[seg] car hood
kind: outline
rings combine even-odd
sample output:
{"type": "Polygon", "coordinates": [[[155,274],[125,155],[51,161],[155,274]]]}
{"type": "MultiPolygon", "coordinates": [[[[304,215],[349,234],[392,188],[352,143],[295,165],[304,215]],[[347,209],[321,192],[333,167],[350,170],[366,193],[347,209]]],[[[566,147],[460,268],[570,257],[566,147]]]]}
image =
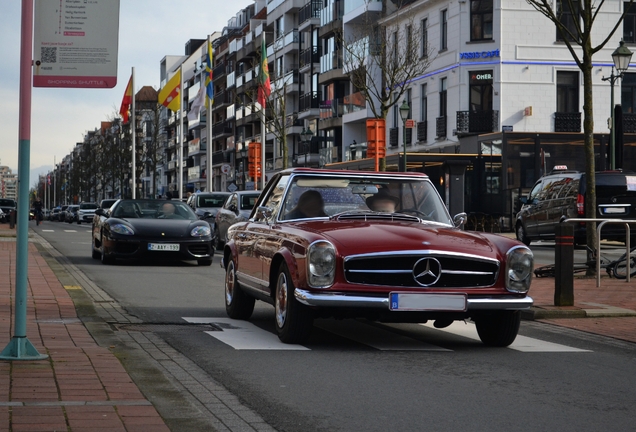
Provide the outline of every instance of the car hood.
{"type": "Polygon", "coordinates": [[[208,223],[197,221],[174,219],[120,219],[112,218],[108,221],[111,226],[117,223],[124,223],[132,227],[136,236],[147,237],[184,238],[190,238],[190,231],[196,226],[209,226],[208,223]]]}
{"type": "Polygon", "coordinates": [[[297,223],[296,226],[301,229],[314,232],[318,237],[322,237],[332,242],[340,254],[345,256],[354,254],[383,252],[387,251],[434,250],[478,255],[501,260],[501,253],[505,253],[512,246],[521,244],[514,240],[501,236],[465,231],[449,226],[431,223],[394,222],[309,221],[297,223]]]}

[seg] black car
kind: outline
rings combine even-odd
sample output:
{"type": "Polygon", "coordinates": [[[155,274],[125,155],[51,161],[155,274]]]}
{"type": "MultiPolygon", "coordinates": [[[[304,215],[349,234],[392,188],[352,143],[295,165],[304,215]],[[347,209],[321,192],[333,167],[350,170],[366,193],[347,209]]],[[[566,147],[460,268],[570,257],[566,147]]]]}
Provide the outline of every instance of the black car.
{"type": "Polygon", "coordinates": [[[64,221],[68,223],[73,223],[79,221],[78,217],[79,205],[69,205],[65,213],[65,217],[64,221]]]}
{"type": "Polygon", "coordinates": [[[133,259],[145,257],[153,259],[184,260],[196,260],[199,265],[211,265],[214,252],[212,245],[212,232],[208,223],[199,219],[186,204],[179,201],[149,200],[128,200],[119,201],[107,210],[97,208],[92,237],[92,258],[101,259],[104,264],[114,263],[115,259],[133,259]]]}
{"type": "MultiPolygon", "coordinates": [[[[555,236],[555,226],[566,218],[585,218],[586,182],[586,173],[568,170],[564,167],[559,167],[537,181],[527,197],[520,199],[523,205],[516,217],[515,227],[517,239],[528,245],[535,240],[553,240],[555,236]]],[[[636,219],[636,173],[618,170],[595,172],[596,194],[596,211],[594,217],[598,219],[636,219]]],[[[601,231],[601,239],[624,242],[626,238],[625,229],[622,224],[606,224],[601,231]]],[[[574,244],[586,244],[585,223],[576,223],[574,227],[574,244]]],[[[636,226],[631,226],[630,244],[636,244],[636,226]]]]}
{"type": "Polygon", "coordinates": [[[15,200],[2,198],[0,201],[0,210],[2,210],[2,214],[0,214],[0,221],[4,223],[9,221],[9,216],[10,218],[11,211],[17,211],[17,205],[15,200]]]}

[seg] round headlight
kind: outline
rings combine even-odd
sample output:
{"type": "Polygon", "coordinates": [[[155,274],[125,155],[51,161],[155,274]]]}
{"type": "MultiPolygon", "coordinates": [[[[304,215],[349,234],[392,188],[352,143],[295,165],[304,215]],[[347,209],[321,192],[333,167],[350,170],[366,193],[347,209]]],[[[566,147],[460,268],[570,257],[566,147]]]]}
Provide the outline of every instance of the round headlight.
{"type": "Polygon", "coordinates": [[[336,258],[336,254],[334,246],[330,243],[326,241],[318,241],[311,244],[308,251],[308,283],[311,287],[318,288],[325,288],[333,284],[335,274],[336,258]]]}
{"type": "Polygon", "coordinates": [[[533,262],[533,255],[529,248],[518,246],[509,250],[507,254],[506,267],[506,289],[511,292],[518,293],[525,293],[529,290],[532,278],[533,262]]]}
{"type": "Polygon", "coordinates": [[[126,225],[122,224],[116,224],[112,226],[111,227],[111,231],[117,234],[124,235],[134,235],[134,232],[132,228],[126,225]]]}
{"type": "Polygon", "coordinates": [[[209,227],[207,226],[195,226],[191,231],[190,235],[193,237],[202,237],[209,236],[211,235],[211,231],[209,227]]]}

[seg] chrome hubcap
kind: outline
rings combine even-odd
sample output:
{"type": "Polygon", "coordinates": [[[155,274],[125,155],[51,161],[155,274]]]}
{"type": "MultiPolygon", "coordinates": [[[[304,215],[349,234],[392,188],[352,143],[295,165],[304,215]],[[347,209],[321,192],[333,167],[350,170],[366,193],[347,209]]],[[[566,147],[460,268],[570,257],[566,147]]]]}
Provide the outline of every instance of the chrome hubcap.
{"type": "Polygon", "coordinates": [[[287,296],[287,284],[286,275],[283,273],[281,273],[278,278],[277,284],[275,310],[276,319],[278,327],[281,328],[284,326],[286,318],[287,304],[288,301],[287,296]]]}
{"type": "Polygon", "coordinates": [[[228,268],[226,273],[225,284],[225,295],[226,305],[230,305],[233,300],[233,294],[235,283],[235,278],[234,265],[232,261],[228,264],[228,268]]]}

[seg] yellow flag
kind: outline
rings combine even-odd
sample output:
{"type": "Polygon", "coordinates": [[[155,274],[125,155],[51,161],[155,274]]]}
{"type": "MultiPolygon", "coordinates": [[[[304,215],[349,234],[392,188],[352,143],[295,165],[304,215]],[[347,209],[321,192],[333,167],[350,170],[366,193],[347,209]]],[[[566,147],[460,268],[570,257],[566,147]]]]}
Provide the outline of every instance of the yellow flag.
{"type": "Polygon", "coordinates": [[[160,103],[168,108],[174,112],[180,111],[181,101],[181,69],[179,69],[160,91],[158,95],[158,99],[160,103]]]}

